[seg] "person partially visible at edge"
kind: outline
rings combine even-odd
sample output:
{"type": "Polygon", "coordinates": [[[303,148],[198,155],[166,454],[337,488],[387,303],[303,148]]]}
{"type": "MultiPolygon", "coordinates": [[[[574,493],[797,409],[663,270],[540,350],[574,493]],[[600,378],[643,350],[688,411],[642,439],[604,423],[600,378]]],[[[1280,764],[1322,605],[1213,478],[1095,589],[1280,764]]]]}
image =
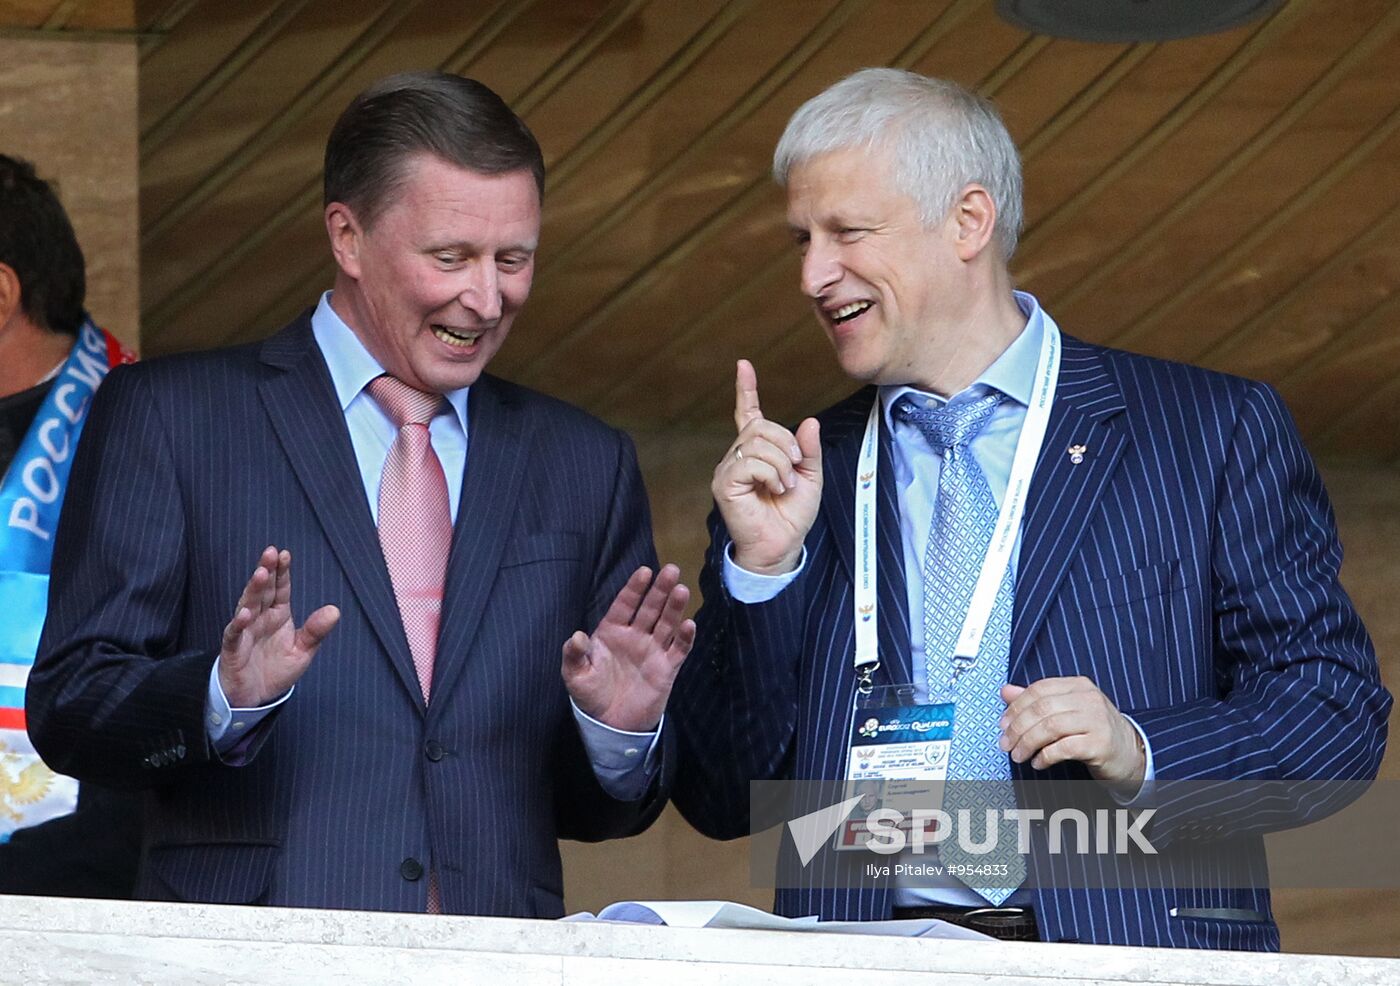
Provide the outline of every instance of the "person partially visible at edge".
{"type": "MultiPolygon", "coordinates": [[[[1016,783],[1045,778],[1101,785],[1102,804],[1153,808],[1151,844],[1163,850],[1156,883],[1137,883],[1131,871],[1104,887],[1104,857],[1049,855],[1042,826],[1025,857],[1014,848],[993,866],[961,860],[936,879],[834,885],[835,861],[812,862],[776,895],[779,913],[849,920],[937,916],[1011,938],[1268,950],[1280,947],[1266,882],[1240,889],[1218,866],[1225,859],[1263,875],[1263,832],[1315,819],[1339,807],[1340,795],[1257,803],[1243,786],[1219,788],[1212,803],[1190,804],[1189,782],[1209,780],[1370,781],[1384,753],[1390,704],[1367,632],[1337,578],[1342,556],[1326,491],[1277,392],[1260,383],[1089,344],[1064,334],[1034,296],[1014,289],[1008,268],[1022,220],[1019,154],[994,107],[956,84],[892,69],[866,69],[838,82],[796,111],[776,149],[773,172],[787,191],[787,220],[802,256],[801,285],[844,373],[862,389],[791,431],[764,415],[753,365],[741,359],[736,376],[735,438],[716,468],[697,648],[675,684],[670,717],[680,736],[677,807],[701,832],[720,839],[748,834],[751,781],[844,779],[857,690],[909,685],[916,701],[956,703],[947,778],[1015,809],[1016,783]],[[867,620],[879,623],[875,668],[853,646],[867,620]],[[856,499],[869,495],[875,523],[856,540],[856,499]],[[879,576],[868,603],[858,594],[867,555],[879,576]],[[986,595],[974,610],[973,586],[995,560],[986,595]],[[1018,445],[1039,440],[1038,453],[1018,463],[1018,445]]],[[[948,840],[928,864],[965,849],[948,840]]]]}
{"type": "Polygon", "coordinates": [[[25,160],[0,153],[0,609],[5,613],[0,622],[0,893],[121,898],[132,894],[140,840],[140,802],[136,797],[109,789],[56,774],[35,754],[26,731],[24,693],[46,609],[53,538],[68,473],[92,395],[112,365],[134,359],[111,335],[93,325],[85,312],[85,262],[68,217],[53,188],[25,160]]]}
{"type": "Polygon", "coordinates": [[[563,913],[559,837],[595,840],[638,833],[663,809],[675,761],[661,711],[694,636],[676,566],[656,566],[647,501],[631,440],[573,407],[487,374],[530,291],[540,230],[544,159],[530,130],[490,88],[456,75],[419,71],[384,78],[354,98],[332,129],[326,148],[324,222],[337,270],[333,288],[288,326],[259,344],[143,362],[114,372],[98,396],[73,472],[55,552],[52,602],[27,700],[34,744],[49,761],[80,778],[109,777],[151,791],[137,896],[156,899],[555,918],[563,913]]]}

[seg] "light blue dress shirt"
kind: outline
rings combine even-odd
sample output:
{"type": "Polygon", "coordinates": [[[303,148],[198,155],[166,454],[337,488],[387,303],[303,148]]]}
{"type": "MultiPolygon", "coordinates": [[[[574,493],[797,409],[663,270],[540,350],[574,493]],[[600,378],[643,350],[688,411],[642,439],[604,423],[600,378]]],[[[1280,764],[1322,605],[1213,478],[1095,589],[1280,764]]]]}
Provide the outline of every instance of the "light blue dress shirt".
{"type": "MultiPolygon", "coordinates": [[[[346,421],[373,521],[378,524],[378,493],[387,454],[397,434],[397,426],[366,390],[367,384],[385,371],[330,305],[331,292],[325,292],[312,316],[312,333],[324,357],[346,421]]],[[[621,800],[634,800],[645,793],[656,767],[656,749],[661,726],[654,732],[636,733],[617,730],[595,720],[573,704],[573,712],[599,782],[610,795],[621,800]]],[[[445,471],[452,519],[456,521],[468,448],[468,387],[444,394],[447,407],[433,418],[429,426],[432,445],[445,471]]],[[[224,753],[236,745],[243,735],[291,695],[294,688],[272,704],[252,709],[231,709],[218,680],[218,661],[211,671],[206,712],[206,728],[217,749],[224,753]]]]}
{"type": "MultiPolygon", "coordinates": [[[[907,386],[880,386],[883,424],[892,440],[892,460],[900,510],[901,535],[910,621],[911,665],[915,670],[925,668],[922,577],[923,559],[932,524],[942,459],[915,425],[895,418],[891,410],[902,396],[934,405],[975,401],[996,390],[1006,396],[968,447],[984,473],[998,508],[1006,493],[1017,444],[1029,404],[1045,330],[1045,318],[1034,296],[1014,291],[1015,300],[1028,321],[1024,329],[995,362],[968,387],[948,399],[907,386]]],[[[725,584],[731,596],[742,603],[769,601],[799,576],[806,562],[805,548],[797,570],[783,575],[767,576],[749,572],[734,563],[728,546],[724,561],[725,584]]],[[[945,887],[898,887],[895,901],[901,905],[915,905],[932,901],[963,906],[987,906],[984,898],[951,879],[945,887]]],[[[1133,722],[1143,740],[1147,763],[1145,784],[1131,804],[1147,799],[1154,776],[1151,748],[1140,728],[1133,722]]],[[[928,701],[928,689],[924,674],[916,674],[912,683],[917,703],[928,701]]],[[[1017,569],[1021,540],[1019,532],[1010,563],[1013,579],[1017,569]]],[[[931,851],[925,852],[923,862],[937,862],[931,851]]],[[[1023,898],[1018,893],[1007,904],[1020,904],[1023,898]]]]}

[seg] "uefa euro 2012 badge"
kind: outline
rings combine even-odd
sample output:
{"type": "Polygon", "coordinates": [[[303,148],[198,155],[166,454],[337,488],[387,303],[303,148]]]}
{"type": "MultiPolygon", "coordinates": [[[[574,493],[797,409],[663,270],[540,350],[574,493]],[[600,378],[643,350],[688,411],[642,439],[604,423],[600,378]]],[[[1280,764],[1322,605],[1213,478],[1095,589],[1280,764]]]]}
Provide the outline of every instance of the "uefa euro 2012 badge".
{"type": "Polygon", "coordinates": [[[835,835],[834,849],[845,851],[864,849],[871,838],[870,815],[885,809],[894,809],[907,818],[914,817],[913,808],[938,808],[942,783],[946,778],[955,711],[953,703],[901,704],[858,708],[854,716],[844,797],[855,804],[835,835]]]}

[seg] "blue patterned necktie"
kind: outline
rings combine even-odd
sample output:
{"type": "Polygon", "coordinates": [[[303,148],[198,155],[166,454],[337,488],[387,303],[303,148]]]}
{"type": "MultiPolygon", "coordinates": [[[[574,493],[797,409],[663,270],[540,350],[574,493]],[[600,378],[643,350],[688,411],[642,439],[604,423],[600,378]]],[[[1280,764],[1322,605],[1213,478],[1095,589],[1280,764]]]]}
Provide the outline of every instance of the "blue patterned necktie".
{"type": "Polygon", "coordinates": [[[969,887],[998,906],[1025,880],[1025,861],[1016,850],[1016,828],[1000,812],[1016,807],[1008,755],[999,748],[999,719],[1005,707],[998,693],[1007,676],[1012,610],[1012,580],[1009,566],[1002,580],[976,661],[970,666],[960,659],[955,670],[954,652],[993,533],[999,510],[984,474],[968,447],[1004,398],[996,392],[980,399],[935,407],[920,407],[907,396],[896,404],[896,415],[918,428],[942,460],[932,524],[923,563],[925,664],[930,702],[950,693],[957,708],[943,808],[954,818],[954,836],[939,845],[941,862],[948,867],[983,867],[982,875],[959,876],[969,887]],[[998,838],[992,851],[979,854],[967,851],[956,836],[962,832],[974,847],[984,841],[987,811],[996,812],[998,838]],[[968,810],[967,822],[959,814],[968,810]]]}

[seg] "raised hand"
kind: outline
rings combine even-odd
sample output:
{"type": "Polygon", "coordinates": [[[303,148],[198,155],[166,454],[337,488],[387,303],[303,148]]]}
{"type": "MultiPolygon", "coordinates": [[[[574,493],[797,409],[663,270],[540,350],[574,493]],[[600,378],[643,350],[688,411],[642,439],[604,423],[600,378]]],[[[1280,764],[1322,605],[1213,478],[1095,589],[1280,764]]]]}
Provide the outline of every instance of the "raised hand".
{"type": "Polygon", "coordinates": [[[650,568],[642,567],[632,574],[591,636],[578,630],[563,645],[562,675],[573,700],[583,712],[610,727],[630,732],[646,732],[655,729],[665,708],[675,678],[694,641],[696,629],[694,621],[683,618],[690,592],[679,580],[679,567],[667,564],[653,580],[650,568]]]}
{"type": "Polygon", "coordinates": [[[1000,745],[1016,763],[1030,761],[1032,767],[1040,770],[1064,761],[1082,761],[1093,777],[1123,796],[1135,796],[1145,779],[1146,755],[1137,730],[1096,685],[1086,677],[1044,678],[1025,687],[1009,684],[1002,686],[1001,696],[1008,706],[1001,719],[1003,734],[1000,745]]]}
{"type": "Polygon", "coordinates": [[[711,490],[733,544],[733,561],[741,567],[757,574],[780,574],[796,569],[803,542],[814,521],[821,500],[822,480],[821,449],[818,421],[810,417],[802,422],[795,435],[777,423],[766,420],[761,411],[754,368],[748,360],[737,361],[735,419],[737,438],[715,468],[711,490]]]}
{"type": "Polygon", "coordinates": [[[219,661],[219,681],[232,708],[253,708],[268,704],[289,690],[305,671],[321,643],[338,622],[340,614],[336,606],[324,606],[312,613],[303,626],[297,629],[291,610],[290,551],[266,547],[238,602],[235,613],[224,632],[219,661]]]}

